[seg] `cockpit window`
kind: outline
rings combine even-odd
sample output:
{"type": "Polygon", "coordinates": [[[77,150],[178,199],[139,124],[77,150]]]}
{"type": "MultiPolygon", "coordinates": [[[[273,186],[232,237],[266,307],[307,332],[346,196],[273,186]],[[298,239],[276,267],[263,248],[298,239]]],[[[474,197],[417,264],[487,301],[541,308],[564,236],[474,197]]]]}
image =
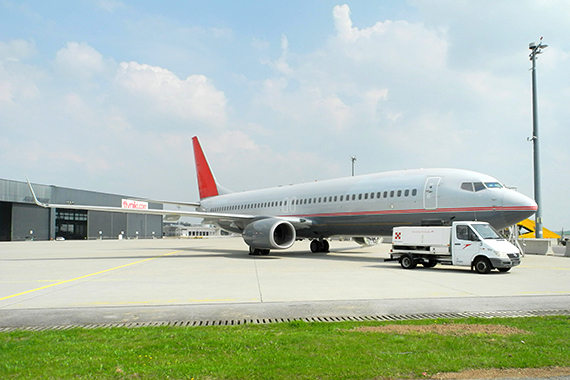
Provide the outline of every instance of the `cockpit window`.
{"type": "Polygon", "coordinates": [[[484,184],[481,182],[475,182],[473,183],[474,187],[474,188],[476,192],[479,191],[484,190],[486,188],[484,184]]]}
{"type": "Polygon", "coordinates": [[[463,182],[461,185],[461,189],[468,191],[475,192],[490,188],[503,188],[503,184],[502,186],[499,182],[463,182]]]}

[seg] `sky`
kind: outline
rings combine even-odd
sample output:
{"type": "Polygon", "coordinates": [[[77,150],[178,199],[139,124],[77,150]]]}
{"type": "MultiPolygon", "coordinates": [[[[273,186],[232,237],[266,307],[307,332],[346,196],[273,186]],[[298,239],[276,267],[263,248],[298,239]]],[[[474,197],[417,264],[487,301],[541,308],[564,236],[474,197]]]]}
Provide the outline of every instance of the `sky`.
{"type": "Polygon", "coordinates": [[[541,39],[549,45],[537,59],[538,114],[544,226],[553,230],[570,229],[570,16],[570,3],[566,0],[366,0],[343,2],[324,0],[242,1],[59,0],[0,0],[0,179],[24,180],[26,174],[36,183],[165,200],[196,201],[198,197],[191,138],[198,136],[218,182],[228,189],[239,191],[348,176],[351,172],[351,156],[356,156],[356,175],[394,170],[444,167],[466,169],[487,174],[529,196],[533,197],[532,124],[531,70],[529,43],[541,39]]]}

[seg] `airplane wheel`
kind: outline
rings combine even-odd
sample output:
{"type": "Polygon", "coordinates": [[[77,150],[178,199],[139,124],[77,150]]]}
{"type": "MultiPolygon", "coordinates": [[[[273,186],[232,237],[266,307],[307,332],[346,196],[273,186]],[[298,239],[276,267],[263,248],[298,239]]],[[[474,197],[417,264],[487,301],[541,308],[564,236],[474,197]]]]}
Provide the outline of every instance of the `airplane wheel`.
{"type": "Polygon", "coordinates": [[[326,240],[318,240],[314,239],[316,240],[312,240],[310,244],[310,248],[312,253],[317,253],[321,252],[325,253],[330,251],[329,250],[330,246],[328,241],[326,240]]]}
{"type": "Polygon", "coordinates": [[[484,257],[479,257],[474,261],[473,266],[476,272],[480,274],[488,274],[492,268],[490,263],[488,259],[484,257]]]}
{"type": "Polygon", "coordinates": [[[400,258],[400,265],[405,269],[412,269],[416,268],[417,264],[412,255],[406,254],[400,258]]]}
{"type": "Polygon", "coordinates": [[[321,242],[317,240],[312,240],[310,244],[310,248],[312,253],[317,253],[321,251],[321,242]]]}
{"type": "Polygon", "coordinates": [[[271,252],[270,251],[269,249],[261,249],[257,248],[249,247],[249,255],[259,256],[262,255],[267,255],[271,252]]]}

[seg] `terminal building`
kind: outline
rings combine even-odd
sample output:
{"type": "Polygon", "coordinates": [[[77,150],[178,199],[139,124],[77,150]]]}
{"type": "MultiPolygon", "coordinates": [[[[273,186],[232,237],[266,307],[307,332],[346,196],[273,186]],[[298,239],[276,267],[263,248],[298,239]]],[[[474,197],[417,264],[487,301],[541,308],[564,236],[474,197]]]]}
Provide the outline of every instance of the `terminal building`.
{"type": "MultiPolygon", "coordinates": [[[[132,214],[66,209],[43,208],[36,205],[26,182],[0,179],[0,241],[43,240],[63,239],[70,240],[121,238],[162,238],[162,216],[158,215],[132,214]]],[[[50,185],[33,184],[34,191],[41,202],[59,204],[121,207],[123,200],[133,197],[67,188],[50,185]]],[[[162,204],[148,203],[148,209],[163,209],[162,204]]]]}

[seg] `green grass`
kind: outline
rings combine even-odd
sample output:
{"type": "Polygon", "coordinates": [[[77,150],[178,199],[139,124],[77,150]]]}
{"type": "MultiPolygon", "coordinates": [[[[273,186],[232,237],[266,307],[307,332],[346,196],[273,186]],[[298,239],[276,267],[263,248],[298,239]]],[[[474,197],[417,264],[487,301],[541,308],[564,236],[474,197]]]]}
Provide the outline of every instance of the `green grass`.
{"type": "Polygon", "coordinates": [[[349,331],[355,327],[387,325],[380,322],[309,323],[299,322],[265,325],[218,326],[206,327],[154,327],[131,329],[121,328],[31,332],[19,331],[0,333],[0,379],[137,379],[342,379],[421,378],[440,372],[457,371],[465,369],[564,366],[570,364],[570,316],[502,319],[472,319],[398,322],[390,323],[410,325],[455,323],[507,325],[525,330],[525,334],[504,335],[472,334],[460,336],[429,333],[386,333],[349,331]]]}

